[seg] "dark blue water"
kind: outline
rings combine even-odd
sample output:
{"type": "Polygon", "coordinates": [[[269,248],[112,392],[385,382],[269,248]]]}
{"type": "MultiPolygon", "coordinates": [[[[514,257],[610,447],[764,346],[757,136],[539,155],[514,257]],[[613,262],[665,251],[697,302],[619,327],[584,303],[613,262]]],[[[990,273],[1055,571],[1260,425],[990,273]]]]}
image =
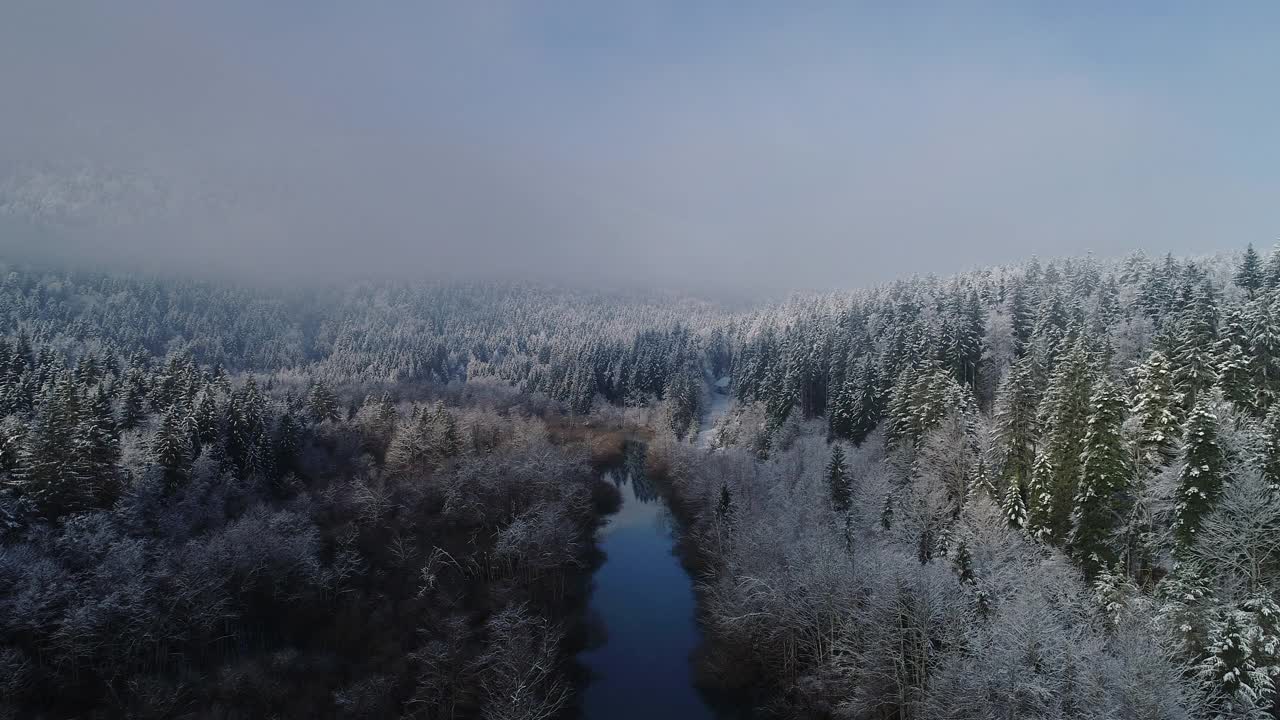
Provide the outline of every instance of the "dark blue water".
{"type": "Polygon", "coordinates": [[[690,655],[699,642],[692,581],[673,552],[673,520],[662,499],[645,480],[640,464],[633,461],[608,476],[618,485],[625,502],[600,533],[599,542],[608,559],[596,572],[591,604],[596,623],[603,624],[604,644],[579,656],[589,669],[592,677],[582,696],[583,716],[588,720],[690,720],[717,717],[693,685],[690,655]]]}

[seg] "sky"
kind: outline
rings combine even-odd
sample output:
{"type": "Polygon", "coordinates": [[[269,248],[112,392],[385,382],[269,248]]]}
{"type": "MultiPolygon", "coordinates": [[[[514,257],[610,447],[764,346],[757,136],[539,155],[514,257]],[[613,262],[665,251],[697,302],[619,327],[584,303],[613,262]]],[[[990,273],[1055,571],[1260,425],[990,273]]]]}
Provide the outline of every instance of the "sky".
{"type": "Polygon", "coordinates": [[[0,210],[8,209],[0,249],[11,254],[49,254],[129,267],[228,272],[284,281],[364,275],[542,280],[736,291],[856,287],[912,273],[947,273],[1039,255],[1196,253],[1270,245],[1280,238],[1280,124],[1280,4],[1269,2],[692,2],[685,0],[252,1],[120,0],[115,2],[6,0],[0,12],[0,210]],[[31,218],[55,230],[33,234],[11,220],[31,218]]]}

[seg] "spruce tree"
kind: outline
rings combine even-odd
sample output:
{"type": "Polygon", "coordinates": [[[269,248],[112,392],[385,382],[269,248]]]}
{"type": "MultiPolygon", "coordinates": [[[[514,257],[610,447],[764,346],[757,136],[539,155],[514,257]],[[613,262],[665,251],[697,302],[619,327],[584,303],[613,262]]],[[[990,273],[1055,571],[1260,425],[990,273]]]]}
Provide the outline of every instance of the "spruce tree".
{"type": "Polygon", "coordinates": [[[160,469],[166,490],[172,491],[184,484],[187,479],[192,459],[192,449],[191,440],[184,418],[180,412],[179,407],[175,405],[165,412],[160,425],[152,440],[151,451],[151,459],[154,465],[160,469]]]}
{"type": "Polygon", "coordinates": [[[291,472],[295,469],[301,443],[301,428],[291,411],[286,410],[281,416],[276,429],[276,441],[275,466],[282,475],[291,472]]]}
{"type": "Polygon", "coordinates": [[[1266,269],[1264,282],[1266,289],[1271,290],[1280,289],[1280,243],[1273,248],[1269,257],[1266,269]]]}
{"type": "Polygon", "coordinates": [[[849,439],[856,445],[860,445],[879,423],[884,410],[881,398],[879,368],[869,353],[864,358],[858,370],[853,376],[855,385],[853,389],[849,439]]]}
{"type": "Polygon", "coordinates": [[[434,409],[433,423],[435,434],[433,445],[435,454],[443,458],[451,458],[457,456],[461,449],[461,437],[456,418],[441,402],[437,402],[434,409]]]}
{"type": "Polygon", "coordinates": [[[1184,457],[1185,465],[1180,476],[1175,508],[1174,525],[1175,537],[1182,548],[1189,547],[1195,540],[1203,518],[1212,508],[1221,494],[1225,480],[1226,460],[1218,441],[1218,420],[1207,401],[1202,399],[1188,416],[1184,444],[1184,457]]]}
{"type": "Polygon", "coordinates": [[[839,442],[832,445],[830,460],[826,468],[825,474],[830,493],[832,506],[836,513],[842,516],[847,514],[851,508],[852,496],[852,490],[845,462],[845,453],[839,442]]]}
{"type": "Polygon", "coordinates": [[[76,386],[70,379],[64,378],[48,387],[39,404],[40,409],[20,451],[17,461],[18,488],[21,494],[34,503],[42,514],[50,518],[85,509],[90,505],[91,492],[82,474],[83,469],[77,461],[76,435],[81,419],[80,397],[76,386]]]}
{"type": "Polygon", "coordinates": [[[87,490],[92,496],[96,507],[105,507],[114,500],[118,491],[120,449],[110,399],[103,387],[99,386],[97,390],[86,402],[77,427],[76,460],[79,467],[78,473],[88,485],[87,490]]]}
{"type": "Polygon", "coordinates": [[[828,439],[852,439],[852,433],[855,397],[857,390],[857,375],[860,362],[850,359],[846,364],[846,369],[840,382],[835,384],[829,393],[829,400],[827,405],[828,439]]]}
{"type": "Polygon", "coordinates": [[[1130,492],[1131,469],[1122,433],[1126,400],[1105,377],[1097,382],[1091,401],[1091,409],[1084,444],[1080,482],[1075,500],[1074,527],[1071,541],[1072,553],[1090,576],[1113,564],[1117,558],[1113,542],[1116,531],[1126,513],[1130,492]]]}
{"type": "Polygon", "coordinates": [[[1029,297],[1029,293],[1024,282],[1016,279],[1010,301],[1010,312],[1013,342],[1015,356],[1020,358],[1027,354],[1030,344],[1035,325],[1035,312],[1029,297]]]}
{"type": "Polygon", "coordinates": [[[1073,504],[1081,472],[1081,457],[1088,421],[1092,374],[1086,339],[1081,335],[1055,371],[1040,408],[1039,421],[1045,432],[1043,448],[1032,472],[1032,481],[1028,496],[1028,526],[1038,538],[1060,545],[1065,544],[1070,533],[1073,504]]]}
{"type": "Polygon", "coordinates": [[[1024,356],[1016,362],[1003,379],[997,397],[995,412],[995,429],[997,449],[1001,461],[1000,472],[1001,486],[1018,496],[1025,509],[1025,500],[1035,461],[1039,427],[1037,419],[1038,396],[1034,375],[1034,360],[1029,356],[1024,356]]]}
{"type": "Polygon", "coordinates": [[[133,429],[143,420],[146,414],[145,406],[146,398],[146,391],[143,376],[140,370],[132,369],[125,379],[122,392],[120,408],[119,427],[123,430],[133,429]]]}
{"type": "Polygon", "coordinates": [[[211,388],[207,388],[197,396],[193,414],[196,437],[202,446],[215,444],[219,440],[221,433],[221,418],[219,409],[211,388]]]}
{"type": "Polygon", "coordinates": [[[1141,470],[1149,474],[1159,470],[1176,459],[1178,443],[1182,434],[1181,415],[1181,395],[1176,388],[1172,365],[1164,354],[1156,349],[1134,372],[1137,388],[1132,412],[1138,424],[1137,453],[1141,470]]]}
{"type": "Polygon", "coordinates": [[[310,388],[307,401],[309,414],[314,422],[321,423],[326,421],[335,422],[339,419],[339,406],[336,396],[324,381],[316,381],[310,388]]]}
{"type": "Polygon", "coordinates": [[[1252,244],[1248,244],[1233,279],[1238,286],[1245,290],[1249,297],[1253,298],[1265,284],[1265,279],[1260,259],[1252,244]]]}
{"type": "Polygon", "coordinates": [[[1264,442],[1263,448],[1262,467],[1263,476],[1274,489],[1280,490],[1280,405],[1275,405],[1268,414],[1263,424],[1264,442]]]}
{"type": "Polygon", "coordinates": [[[1025,528],[1027,524],[1027,507],[1024,495],[1025,490],[1011,483],[1005,490],[1004,496],[1001,501],[1001,511],[1011,527],[1018,529],[1025,528]]]}
{"type": "Polygon", "coordinates": [[[1176,387],[1183,396],[1185,406],[1189,408],[1195,404],[1200,394],[1212,388],[1218,381],[1216,350],[1217,345],[1215,307],[1211,291],[1204,286],[1191,291],[1190,301],[1179,323],[1176,334],[1177,346],[1173,360],[1176,387]]]}

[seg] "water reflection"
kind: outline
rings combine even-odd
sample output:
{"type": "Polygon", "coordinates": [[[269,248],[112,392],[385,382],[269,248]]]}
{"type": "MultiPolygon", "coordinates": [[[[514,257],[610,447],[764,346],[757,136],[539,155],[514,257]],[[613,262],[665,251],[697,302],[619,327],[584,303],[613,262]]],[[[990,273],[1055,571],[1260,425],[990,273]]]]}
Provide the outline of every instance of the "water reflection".
{"type": "Polygon", "coordinates": [[[579,656],[592,675],[582,695],[583,717],[589,720],[622,720],[635,719],[689,720],[718,717],[692,683],[691,654],[699,642],[691,580],[673,553],[672,518],[659,492],[644,474],[644,447],[637,444],[629,447],[622,465],[609,473],[624,498],[622,506],[601,531],[600,544],[608,558],[595,574],[592,601],[593,621],[602,627],[603,644],[579,656]]]}

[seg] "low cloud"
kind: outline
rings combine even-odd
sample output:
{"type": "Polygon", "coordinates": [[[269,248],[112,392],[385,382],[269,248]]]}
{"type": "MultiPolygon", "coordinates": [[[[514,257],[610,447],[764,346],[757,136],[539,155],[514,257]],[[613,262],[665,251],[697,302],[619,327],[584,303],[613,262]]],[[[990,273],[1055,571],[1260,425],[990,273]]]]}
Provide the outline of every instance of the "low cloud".
{"type": "MultiPolygon", "coordinates": [[[[1015,17],[808,15],[760,10],[695,11],[660,3],[629,9],[586,3],[343,4],[126,2],[90,7],[18,0],[0,9],[0,89],[9,101],[0,119],[0,205],[9,223],[0,244],[12,253],[44,253],[186,272],[218,271],[289,280],[365,275],[530,278],[577,282],[775,289],[861,285],[909,272],[942,272],[1038,254],[1122,253],[1135,248],[1202,250],[1269,242],[1277,226],[1277,176],[1234,157],[1251,147],[1227,136],[1233,108],[1190,109],[1204,97],[1194,80],[1155,90],[1080,54],[1045,22],[1015,17]],[[42,227],[39,236],[11,228],[42,227]]],[[[1217,66],[1232,68],[1237,51],[1225,45],[1207,53],[1217,66]]],[[[1274,152],[1275,136],[1250,141],[1259,152],[1274,152]]],[[[1257,68],[1246,37],[1239,58],[1257,68]]]]}

